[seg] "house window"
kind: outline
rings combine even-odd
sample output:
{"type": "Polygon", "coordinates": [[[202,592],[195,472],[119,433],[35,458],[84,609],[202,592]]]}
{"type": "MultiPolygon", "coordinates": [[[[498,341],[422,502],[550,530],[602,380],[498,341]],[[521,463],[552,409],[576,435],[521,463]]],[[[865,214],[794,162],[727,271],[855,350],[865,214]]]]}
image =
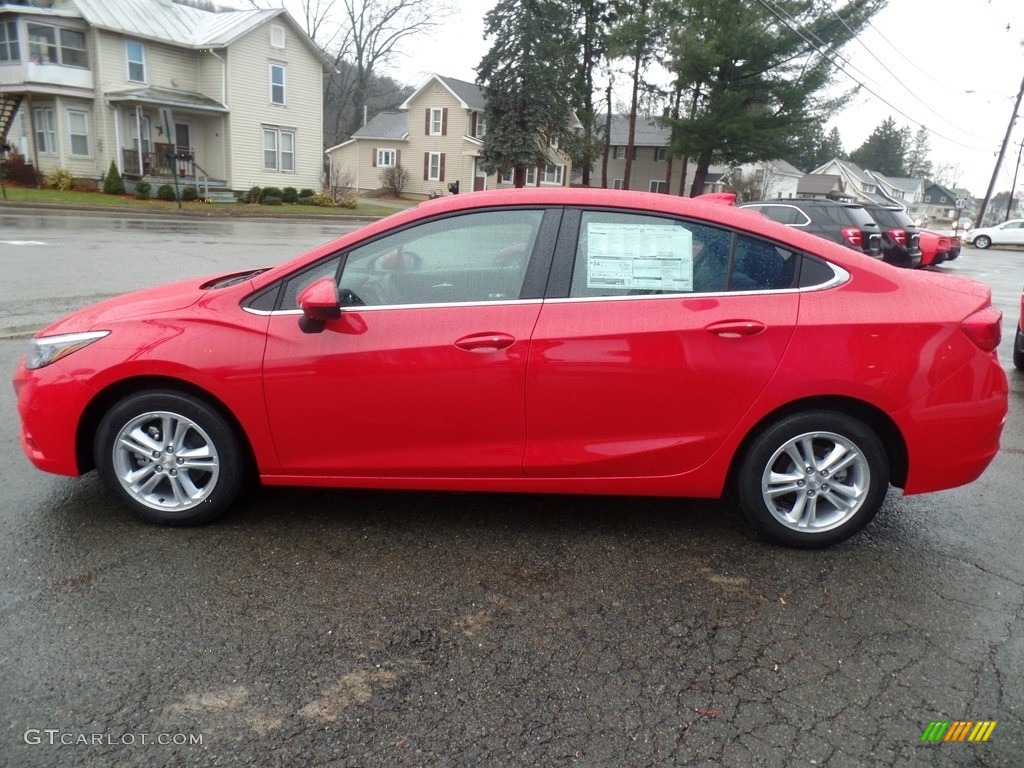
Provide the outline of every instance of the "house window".
{"type": "Polygon", "coordinates": [[[613,159],[618,160],[624,160],[626,156],[626,146],[614,146],[614,152],[613,159]]]}
{"type": "Polygon", "coordinates": [[[84,68],[88,68],[88,58],[86,48],[86,39],[85,34],[79,31],[67,29],[60,29],[60,51],[61,63],[66,66],[72,66],[84,68]]]}
{"type": "Polygon", "coordinates": [[[549,140],[549,146],[553,149],[557,150],[559,147],[559,138],[556,136],[551,136],[549,140]]]}
{"type": "Polygon", "coordinates": [[[655,162],[664,161],[667,159],[667,147],[656,147],[654,150],[654,158],[655,162]]]}
{"type": "Polygon", "coordinates": [[[67,115],[71,149],[72,156],[90,157],[89,124],[88,113],[82,111],[68,110],[67,115]]]}
{"type": "Polygon", "coordinates": [[[651,180],[649,184],[649,191],[657,193],[663,193],[668,191],[668,187],[667,183],[663,180],[659,181],[655,180],[651,180]]]}
{"type": "Polygon", "coordinates": [[[20,56],[18,37],[17,24],[13,21],[0,22],[0,61],[20,61],[20,56]]]}
{"type": "Polygon", "coordinates": [[[510,184],[514,183],[514,171],[510,170],[502,173],[500,177],[500,183],[506,184],[510,184]]]}
{"type": "Polygon", "coordinates": [[[545,165],[544,169],[541,176],[541,184],[562,185],[564,166],[562,165],[549,164],[545,165]]]}
{"type": "Polygon", "coordinates": [[[146,76],[145,55],[144,46],[142,42],[131,40],[126,40],[125,47],[128,73],[128,81],[143,83],[147,82],[146,76]]]}
{"type": "Polygon", "coordinates": [[[270,43],[273,48],[284,49],[286,40],[284,27],[277,25],[271,25],[270,30],[270,43]]]}
{"type": "Polygon", "coordinates": [[[443,108],[430,108],[429,135],[436,136],[442,135],[444,126],[443,123],[443,108]]]}
{"type": "Polygon", "coordinates": [[[295,169],[295,131],[277,128],[263,127],[263,169],[267,171],[278,171],[284,173],[293,173],[295,169]]]}
{"type": "Polygon", "coordinates": [[[427,169],[426,180],[431,181],[443,181],[443,158],[442,153],[436,152],[427,153],[427,169]]]}
{"type": "Polygon", "coordinates": [[[285,66],[281,64],[270,63],[270,103],[277,105],[285,105],[285,66]]]}
{"type": "Polygon", "coordinates": [[[526,185],[531,186],[535,186],[537,182],[537,168],[531,167],[527,169],[526,180],[526,185]]]}
{"type": "Polygon", "coordinates": [[[486,133],[486,122],[483,113],[477,113],[476,130],[475,137],[481,139],[485,137],[486,133]]]}
{"type": "Polygon", "coordinates": [[[613,179],[613,189],[620,190],[623,188],[623,179],[613,179]]]}
{"type": "Polygon", "coordinates": [[[924,200],[926,203],[930,203],[931,201],[931,196],[929,195],[925,195],[924,200]]]}
{"type": "Polygon", "coordinates": [[[54,111],[52,107],[35,108],[34,117],[36,140],[36,151],[41,154],[57,154],[57,149],[54,111]]]}
{"type": "Polygon", "coordinates": [[[377,149],[376,167],[389,168],[396,166],[396,151],[393,149],[377,149]]]}
{"type": "MultiPolygon", "coordinates": [[[[142,121],[141,140],[142,150],[145,154],[151,152],[151,122],[149,116],[143,116],[142,121]]],[[[133,149],[138,151],[140,142],[139,123],[135,114],[129,115],[129,128],[133,149]]]]}

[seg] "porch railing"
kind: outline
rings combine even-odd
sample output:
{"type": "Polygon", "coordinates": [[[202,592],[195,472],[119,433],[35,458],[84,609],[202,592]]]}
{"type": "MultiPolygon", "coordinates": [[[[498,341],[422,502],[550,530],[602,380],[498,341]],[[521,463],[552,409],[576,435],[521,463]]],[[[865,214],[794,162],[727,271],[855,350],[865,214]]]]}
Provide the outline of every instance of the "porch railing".
{"type": "Polygon", "coordinates": [[[157,151],[141,153],[141,167],[140,163],[140,153],[134,149],[122,149],[122,155],[124,174],[139,177],[148,175],[161,176],[171,176],[175,173],[171,163],[176,164],[177,175],[183,179],[188,179],[196,176],[193,150],[180,150],[170,157],[165,144],[162,150],[159,144],[157,151]]]}

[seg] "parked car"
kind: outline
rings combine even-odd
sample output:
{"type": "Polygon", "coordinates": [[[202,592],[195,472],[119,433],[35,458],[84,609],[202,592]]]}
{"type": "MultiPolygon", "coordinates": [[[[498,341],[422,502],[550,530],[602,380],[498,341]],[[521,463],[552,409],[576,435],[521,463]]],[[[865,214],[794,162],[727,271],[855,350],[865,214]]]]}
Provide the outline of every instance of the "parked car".
{"type": "Polygon", "coordinates": [[[875,517],[891,483],[910,495],[953,487],[975,480],[995,456],[1007,406],[1007,381],[996,355],[1001,319],[986,285],[955,276],[901,270],[730,205],[641,192],[533,188],[444,197],[374,223],[276,267],[180,282],[111,299],[71,314],[36,335],[14,377],[24,452],[42,470],[75,476],[95,468],[116,497],[148,521],[172,525],[207,523],[227,511],[250,473],[271,485],[712,497],[733,493],[749,521],[768,539],[792,546],[817,547],[845,540],[875,517]]]}
{"type": "Polygon", "coordinates": [[[994,226],[977,228],[965,234],[964,239],[967,243],[982,249],[986,249],[993,245],[1024,245],[1024,219],[1012,219],[994,226]]]}
{"type": "Polygon", "coordinates": [[[1021,309],[1018,322],[1018,326],[1016,330],[1013,357],[1014,364],[1017,369],[1024,371],[1024,290],[1022,290],[1021,303],[1021,309]]]}
{"type": "Polygon", "coordinates": [[[962,248],[962,237],[955,235],[951,235],[949,238],[949,249],[946,257],[946,261],[951,261],[956,259],[960,255],[962,248]]]}
{"type": "Polygon", "coordinates": [[[951,249],[951,236],[932,230],[920,229],[919,245],[922,255],[919,266],[936,266],[947,260],[951,249]]]}
{"type": "Polygon", "coordinates": [[[877,258],[882,257],[882,240],[881,229],[862,205],[825,199],[784,198],[742,204],[738,207],[754,210],[773,220],[790,227],[802,230],[877,258]]]}
{"type": "Polygon", "coordinates": [[[880,228],[882,237],[882,253],[884,261],[901,267],[918,267],[921,261],[920,232],[913,220],[902,207],[873,204],[864,204],[864,208],[880,228]]]}

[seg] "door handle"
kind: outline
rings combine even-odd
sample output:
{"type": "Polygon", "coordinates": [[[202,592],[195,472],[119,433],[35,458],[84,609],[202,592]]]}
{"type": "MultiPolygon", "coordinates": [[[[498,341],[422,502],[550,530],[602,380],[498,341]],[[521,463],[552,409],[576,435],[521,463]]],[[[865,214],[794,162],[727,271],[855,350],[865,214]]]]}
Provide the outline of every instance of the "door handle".
{"type": "Polygon", "coordinates": [[[758,334],[766,330],[766,326],[762,323],[758,321],[748,320],[732,320],[714,323],[706,327],[706,331],[724,338],[737,338],[753,336],[758,334]]]}
{"type": "Polygon", "coordinates": [[[486,333],[484,334],[476,334],[464,337],[455,342],[455,346],[466,351],[483,353],[499,351],[512,345],[515,341],[515,337],[508,334],[500,333],[486,333]]]}

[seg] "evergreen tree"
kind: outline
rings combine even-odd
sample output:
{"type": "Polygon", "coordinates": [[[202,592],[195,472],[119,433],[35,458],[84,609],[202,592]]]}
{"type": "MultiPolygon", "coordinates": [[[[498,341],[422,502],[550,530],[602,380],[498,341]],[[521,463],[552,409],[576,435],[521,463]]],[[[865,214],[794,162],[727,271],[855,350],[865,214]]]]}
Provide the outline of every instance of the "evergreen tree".
{"type": "Polygon", "coordinates": [[[622,189],[629,190],[634,148],[635,134],[643,77],[654,56],[658,40],[657,30],[663,26],[653,11],[653,0],[633,0],[619,3],[617,21],[610,34],[609,41],[609,56],[623,58],[628,62],[631,93],[626,151],[622,185],[622,189]]]}
{"type": "Polygon", "coordinates": [[[831,82],[836,51],[852,39],[884,5],[886,0],[848,0],[825,14],[816,0],[773,0],[772,4],[737,0],[676,0],[675,7],[684,9],[685,20],[669,39],[667,64],[679,82],[689,84],[694,94],[692,114],[666,121],[673,126],[672,152],[693,156],[697,166],[690,194],[702,193],[709,166],[714,162],[732,165],[786,155],[792,144],[844,104],[845,97],[827,98],[821,95],[831,82]]]}
{"type": "Polygon", "coordinates": [[[111,161],[110,166],[104,178],[103,188],[103,192],[107,194],[118,195],[122,195],[126,193],[126,188],[122,178],[114,161],[111,161]]]}
{"type": "Polygon", "coordinates": [[[893,118],[889,117],[875,128],[863,145],[850,154],[850,160],[862,168],[878,172],[884,175],[894,177],[903,177],[907,175],[904,165],[904,159],[907,154],[908,129],[897,127],[893,118]]]}
{"type": "Polygon", "coordinates": [[[485,36],[494,39],[494,43],[479,65],[477,83],[487,91],[486,117],[487,129],[481,154],[483,168],[489,173],[514,171],[515,186],[524,187],[527,169],[551,161],[554,146],[571,153],[576,137],[569,100],[576,65],[574,49],[562,43],[565,31],[571,27],[572,20],[564,3],[557,0],[500,0],[485,16],[485,36]]]}
{"type": "Polygon", "coordinates": [[[837,127],[833,127],[827,135],[819,148],[817,162],[813,167],[818,167],[835,158],[846,159],[847,155],[844,149],[839,131],[837,127]]]}
{"type": "Polygon", "coordinates": [[[573,158],[573,162],[581,168],[583,186],[590,186],[592,165],[601,152],[603,131],[594,104],[594,71],[608,52],[608,27],[615,17],[609,0],[570,0],[577,25],[577,44],[579,60],[574,77],[572,102],[575,113],[581,124],[581,135],[577,146],[578,152],[573,158]]]}
{"type": "Polygon", "coordinates": [[[930,147],[928,130],[923,125],[915,134],[904,163],[906,175],[911,178],[925,178],[932,176],[932,164],[929,158],[930,147]]]}

